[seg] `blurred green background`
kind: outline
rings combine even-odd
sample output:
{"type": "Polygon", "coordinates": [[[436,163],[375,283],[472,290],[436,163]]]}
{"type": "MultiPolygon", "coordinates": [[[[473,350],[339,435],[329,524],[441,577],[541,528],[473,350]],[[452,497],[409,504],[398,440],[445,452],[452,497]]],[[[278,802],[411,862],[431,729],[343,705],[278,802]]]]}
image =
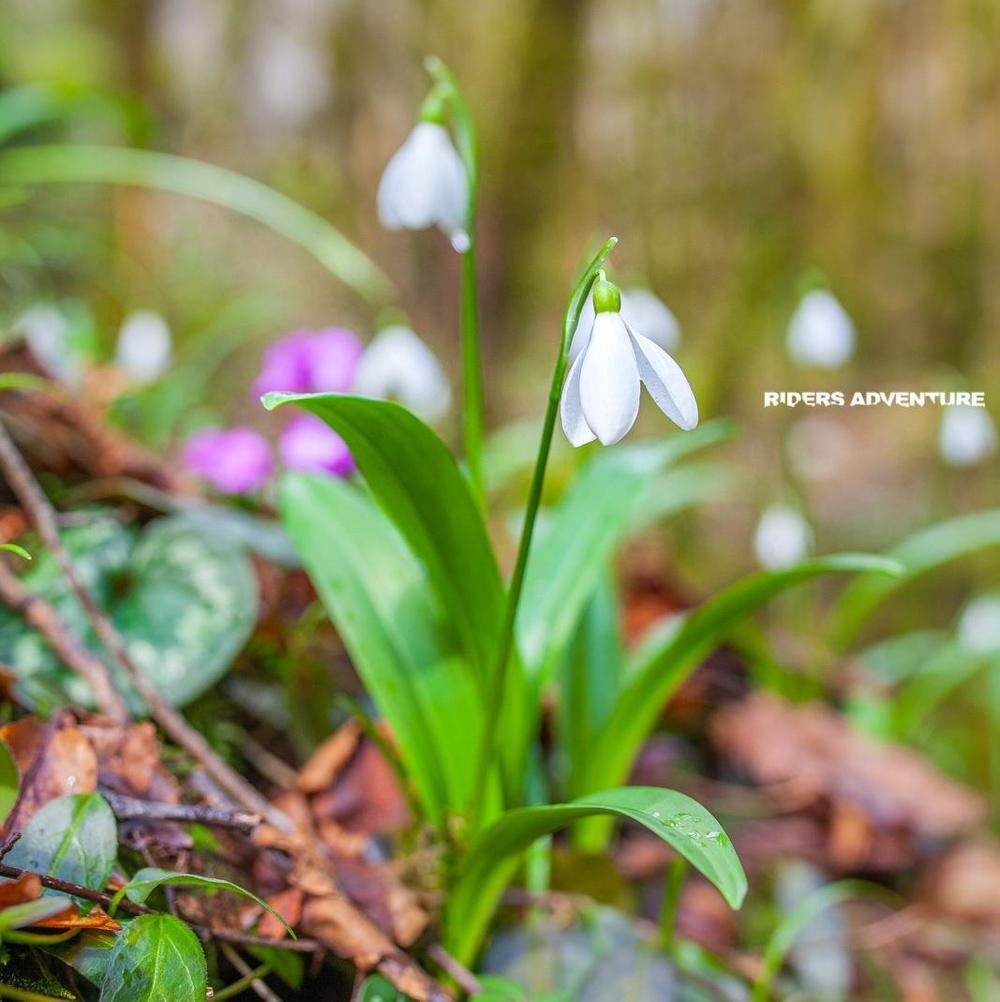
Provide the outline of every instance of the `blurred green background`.
{"type": "MultiPolygon", "coordinates": [[[[1000,187],[995,178],[1000,152],[1000,4],[992,0],[481,0],[380,0],[7,0],[0,12],[0,82],[5,88],[55,83],[75,102],[73,112],[20,133],[16,143],[89,142],[133,145],[201,159],[260,179],[332,221],[379,263],[397,286],[394,302],[368,303],[340,284],[309,255],[257,224],[201,202],[141,189],[46,185],[9,192],[1,217],[0,306],[5,324],[38,299],[76,300],[85,307],[96,339],[109,348],[124,314],[138,307],[159,310],[197,366],[211,357],[204,398],[151,436],[164,447],[207,414],[265,424],[247,389],[263,346],[292,327],[344,324],[368,337],[389,306],[403,309],[458,379],[457,259],[439,233],[387,233],[378,227],[373,204],[381,168],[408,132],[427,85],[421,58],[433,51],[452,64],[476,115],[481,135],[480,288],[491,424],[540,415],[569,280],[587,246],[611,232],[623,238],[613,264],[622,281],[650,286],[673,309],[684,332],[678,359],[692,380],[704,416],[734,415],[744,431],[731,450],[729,502],[700,511],[696,553],[677,542],[681,563],[697,560],[702,585],[726,581],[752,561],[750,537],[761,507],[791,497],[802,503],[817,527],[817,549],[883,547],[926,521],[996,503],[996,462],[953,472],[936,456],[938,410],[763,410],[764,389],[957,389],[1000,390],[1000,187]],[[820,374],[793,369],[784,351],[785,328],[804,285],[818,278],[838,296],[858,326],[858,351],[847,370],[820,374]],[[803,477],[801,458],[820,453],[828,459],[803,477]]],[[[643,428],[661,426],[645,405],[643,428]]]]}

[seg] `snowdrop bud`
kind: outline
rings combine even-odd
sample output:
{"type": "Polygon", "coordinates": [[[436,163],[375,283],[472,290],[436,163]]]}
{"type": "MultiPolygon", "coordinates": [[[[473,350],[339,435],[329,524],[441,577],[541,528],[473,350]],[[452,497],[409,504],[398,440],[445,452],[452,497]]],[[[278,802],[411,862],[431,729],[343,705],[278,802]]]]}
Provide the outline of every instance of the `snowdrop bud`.
{"type": "Polygon", "coordinates": [[[983,408],[957,405],[947,407],[943,410],[938,442],[940,455],[947,464],[954,466],[968,466],[975,465],[991,457],[997,450],[997,430],[991,415],[983,408]]]}
{"type": "Polygon", "coordinates": [[[799,512],[789,506],[773,506],[763,513],[754,533],[754,550],[757,561],[763,568],[771,570],[783,568],[796,564],[806,557],[812,548],[813,534],[811,527],[799,512]]]}
{"type": "Polygon", "coordinates": [[[974,599],[966,606],[959,620],[957,631],[959,641],[967,650],[980,653],[1000,652],[1000,592],[980,596],[974,599]]]}
{"type": "MultiPolygon", "coordinates": [[[[469,249],[470,243],[467,226],[468,179],[464,165],[445,126],[436,120],[421,120],[414,128],[407,139],[386,166],[378,189],[377,208],[380,221],[387,229],[421,229],[435,225],[448,235],[455,250],[461,253],[469,249]]],[[[432,116],[439,114],[436,108],[425,106],[425,114],[432,116]]]]}
{"type": "Polygon", "coordinates": [[[363,353],[354,378],[353,389],[358,394],[382,399],[391,398],[397,400],[424,420],[433,422],[441,418],[448,410],[451,400],[451,390],[446,376],[436,358],[421,339],[410,329],[401,325],[393,325],[385,328],[374,337],[363,353]]]}
{"type": "MultiPolygon", "coordinates": [[[[621,314],[631,329],[667,351],[675,350],[680,345],[680,327],[672,312],[655,294],[641,287],[621,291],[621,314]]],[[[579,353],[595,318],[594,304],[592,295],[585,302],[571,343],[570,358],[574,359],[579,353]]]]}
{"type": "Polygon", "coordinates": [[[788,327],[787,350],[793,361],[799,365],[826,368],[836,368],[846,363],[854,352],[855,332],[852,320],[836,298],[827,290],[813,290],[803,297],[793,315],[788,327]]]}
{"type": "Polygon", "coordinates": [[[85,362],[79,352],[74,349],[70,322],[64,312],[53,304],[40,303],[29,307],[16,318],[11,329],[16,334],[23,336],[32,354],[43,370],[54,379],[70,387],[78,387],[82,383],[85,370],[85,362]]]}
{"type": "Polygon", "coordinates": [[[602,278],[595,285],[593,295],[595,314],[589,329],[584,331],[582,344],[563,386],[560,408],[564,432],[572,445],[578,447],[597,438],[606,446],[620,441],[633,425],[639,409],[640,385],[644,384],[657,406],[682,429],[689,430],[698,424],[698,407],[692,391],[680,367],[663,349],[632,329],[623,317],[621,296],[616,286],[602,278]]]}
{"type": "Polygon", "coordinates": [[[165,319],[158,313],[148,310],[139,310],[128,315],[124,320],[118,334],[115,357],[116,365],[137,383],[146,383],[157,379],[168,367],[171,359],[172,345],[171,333],[165,319]]]}

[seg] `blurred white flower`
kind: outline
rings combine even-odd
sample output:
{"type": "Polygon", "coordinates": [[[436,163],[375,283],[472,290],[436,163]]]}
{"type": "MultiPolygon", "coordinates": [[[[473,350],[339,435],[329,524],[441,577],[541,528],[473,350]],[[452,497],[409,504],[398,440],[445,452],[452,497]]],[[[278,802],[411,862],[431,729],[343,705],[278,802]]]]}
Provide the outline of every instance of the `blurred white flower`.
{"type": "Polygon", "coordinates": [[[970,601],[961,614],[957,628],[958,640],[969,651],[984,653],[1000,652],[1000,592],[978,596],[970,601]]]}
{"type": "Polygon", "coordinates": [[[156,379],[169,367],[172,351],[172,341],[169,327],[162,315],[150,310],[138,310],[127,315],[121,325],[116,343],[115,362],[135,383],[147,383],[156,379]]]}
{"type": "MultiPolygon", "coordinates": [[[[641,288],[621,289],[621,313],[626,323],[637,333],[649,339],[666,351],[673,351],[679,346],[681,338],[680,327],[674,315],[662,300],[649,290],[641,288]]],[[[592,294],[585,302],[571,343],[570,358],[573,359],[579,354],[596,317],[592,294]]]]}
{"type": "Polygon", "coordinates": [[[403,325],[393,325],[385,328],[376,335],[365,349],[358,364],[352,386],[353,391],[361,395],[383,399],[395,399],[426,421],[435,422],[447,412],[451,401],[451,389],[445,373],[429,348],[413,331],[403,325]]]}
{"type": "Polygon", "coordinates": [[[295,129],[307,122],[323,108],[331,94],[331,71],[320,39],[310,36],[301,36],[281,23],[269,20],[262,24],[252,47],[249,85],[248,116],[252,122],[262,122],[295,129]]]}
{"type": "Polygon", "coordinates": [[[796,475],[805,480],[829,480],[839,475],[845,467],[855,459],[854,444],[849,430],[837,419],[823,416],[808,416],[800,419],[789,429],[787,439],[787,450],[791,466],[796,475]]]}
{"type": "Polygon", "coordinates": [[[454,248],[461,253],[469,249],[470,242],[466,229],[468,190],[468,180],[465,168],[446,128],[437,122],[420,121],[385,168],[378,190],[377,207],[380,221],[388,229],[421,229],[435,225],[448,235],[454,248]]]}
{"type": "Polygon", "coordinates": [[[827,290],[815,290],[808,293],[802,298],[789,323],[787,338],[787,350],[793,361],[799,365],[826,368],[836,368],[846,363],[852,357],[855,341],[855,332],[852,320],[836,298],[827,290]]]}
{"type": "Polygon", "coordinates": [[[753,542],[756,559],[763,568],[773,570],[791,566],[803,560],[811,551],[813,543],[813,533],[809,524],[796,509],[782,505],[769,508],[764,511],[756,528],[753,542]]]}
{"type": "Polygon", "coordinates": [[[985,408],[958,405],[945,407],[942,416],[938,442],[940,455],[947,464],[954,466],[971,466],[990,458],[997,451],[997,428],[991,416],[985,408]]]}
{"type": "Polygon", "coordinates": [[[70,387],[78,387],[82,382],[86,367],[85,359],[72,345],[72,327],[66,314],[56,305],[48,303],[39,303],[28,308],[15,319],[12,328],[13,333],[23,336],[33,356],[46,373],[54,379],[70,387]]]}
{"type": "Polygon", "coordinates": [[[691,430],[698,424],[697,402],[683,371],[666,352],[648,338],[633,331],[622,315],[620,293],[612,283],[601,280],[595,284],[594,297],[596,316],[565,381],[561,402],[561,415],[564,432],[572,445],[578,447],[596,439],[606,446],[620,441],[633,425],[639,409],[640,383],[644,383],[657,406],[682,429],[691,430]]]}

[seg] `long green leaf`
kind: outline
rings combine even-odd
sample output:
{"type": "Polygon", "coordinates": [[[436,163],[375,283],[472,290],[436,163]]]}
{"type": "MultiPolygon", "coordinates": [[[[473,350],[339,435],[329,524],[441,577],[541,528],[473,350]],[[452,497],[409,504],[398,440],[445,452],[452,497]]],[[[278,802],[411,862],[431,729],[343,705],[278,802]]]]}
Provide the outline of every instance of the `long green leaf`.
{"type": "Polygon", "coordinates": [[[224,879],[194,874],[177,872],[155,867],[147,867],[138,871],[116,894],[112,901],[111,909],[117,906],[123,896],[136,903],[144,903],[157,888],[165,885],[178,886],[195,886],[213,890],[226,890],[249,898],[280,920],[294,940],[294,930],[276,910],[252,892],[234,883],[224,879]]]}
{"type": "Polygon", "coordinates": [[[103,890],[117,854],[117,826],[111,809],[100,793],[65,795],[51,801],[34,814],[26,826],[21,838],[14,846],[5,861],[13,866],[46,874],[96,890],[103,890]]]}
{"type": "Polygon", "coordinates": [[[731,843],[718,821],[698,802],[676,791],[647,787],[628,787],[592,794],[565,804],[517,809],[504,814],[477,838],[462,868],[446,909],[446,942],[451,952],[463,963],[472,962],[504,888],[511,877],[518,857],[537,839],[586,817],[608,815],[636,821],[668,843],[716,886],[733,909],[741,906],[747,887],[745,874],[731,843]]]}
{"type": "Polygon", "coordinates": [[[483,717],[475,677],[460,657],[422,566],[415,560],[389,519],[368,497],[353,486],[333,478],[287,473],[280,482],[281,515],[299,554],[369,693],[393,730],[403,760],[429,818],[440,825],[449,809],[464,805],[471,793],[472,757],[468,752],[483,717]]]}
{"type": "Polygon", "coordinates": [[[551,514],[546,534],[535,544],[529,560],[517,622],[518,637],[525,664],[535,681],[542,681],[564,651],[585,604],[596,587],[612,553],[630,531],[647,492],[665,468],[692,451],[723,441],[732,435],[732,424],[721,420],[655,444],[641,443],[599,453],[584,469],[551,514]]]}
{"type": "Polygon", "coordinates": [[[274,230],[311,253],[334,275],[369,300],[380,301],[388,298],[392,287],[383,272],[358,248],[320,216],[260,182],[230,170],[199,161],[157,152],[119,147],[70,145],[23,147],[0,152],[0,185],[26,185],[44,183],[91,183],[144,186],[208,201],[249,217],[274,230]]]}
{"type": "Polygon", "coordinates": [[[346,442],[373,493],[418,558],[423,562],[450,621],[454,623],[464,650],[485,679],[491,665],[502,612],[504,589],[483,520],[467,484],[452,454],[432,430],[407,410],[394,402],[337,394],[266,394],[262,401],[269,410],[292,403],[324,419],[346,442]]]}
{"type": "Polygon", "coordinates": [[[119,935],[110,956],[98,1002],[204,1002],[206,994],[207,972],[205,957],[197,937],[185,923],[171,915],[149,914],[130,921],[119,935]]]}
{"type": "Polygon", "coordinates": [[[1000,545],[1000,509],[993,509],[947,520],[915,533],[888,551],[886,555],[902,564],[903,573],[892,578],[874,574],[864,575],[845,589],[832,613],[831,639],[838,650],[845,650],[853,642],[864,625],[881,604],[902,586],[940,566],[986,548],[1000,545]]]}
{"type": "MultiPolygon", "coordinates": [[[[839,554],[813,559],[782,570],[756,573],[726,588],[686,618],[677,620],[673,628],[664,631],[653,649],[643,647],[643,660],[633,668],[611,715],[595,737],[589,758],[589,772],[581,784],[582,788],[593,790],[624,781],[641,745],[653,727],[666,701],[701,660],[745,618],[779,593],[826,573],[899,573],[898,565],[886,558],[861,554],[839,554]]],[[[581,845],[597,851],[606,843],[610,828],[606,823],[582,828],[581,845]]]]}

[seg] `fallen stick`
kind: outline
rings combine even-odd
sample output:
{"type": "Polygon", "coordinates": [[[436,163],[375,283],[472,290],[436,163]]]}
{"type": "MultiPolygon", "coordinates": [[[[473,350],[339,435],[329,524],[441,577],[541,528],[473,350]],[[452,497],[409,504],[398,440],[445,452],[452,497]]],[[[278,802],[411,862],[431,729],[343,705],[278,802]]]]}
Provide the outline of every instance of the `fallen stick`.
{"type": "Polygon", "coordinates": [[[201,805],[174,804],[143,800],[122,795],[101,787],[101,792],[119,820],[172,821],[186,823],[198,823],[213,827],[238,831],[244,834],[252,834],[263,820],[261,815],[240,811],[232,811],[201,805]]]}
{"type": "Polygon", "coordinates": [[[120,634],[82,582],[59,536],[55,512],[4,426],[0,420],[0,469],[83,607],[102,645],[126,672],[155,720],[167,735],[196,759],[213,779],[246,809],[264,816],[275,828],[289,833],[295,828],[285,814],[275,808],[247,781],[219,758],[202,735],[188,724],[184,716],[166,702],[132,659],[120,634]]]}

